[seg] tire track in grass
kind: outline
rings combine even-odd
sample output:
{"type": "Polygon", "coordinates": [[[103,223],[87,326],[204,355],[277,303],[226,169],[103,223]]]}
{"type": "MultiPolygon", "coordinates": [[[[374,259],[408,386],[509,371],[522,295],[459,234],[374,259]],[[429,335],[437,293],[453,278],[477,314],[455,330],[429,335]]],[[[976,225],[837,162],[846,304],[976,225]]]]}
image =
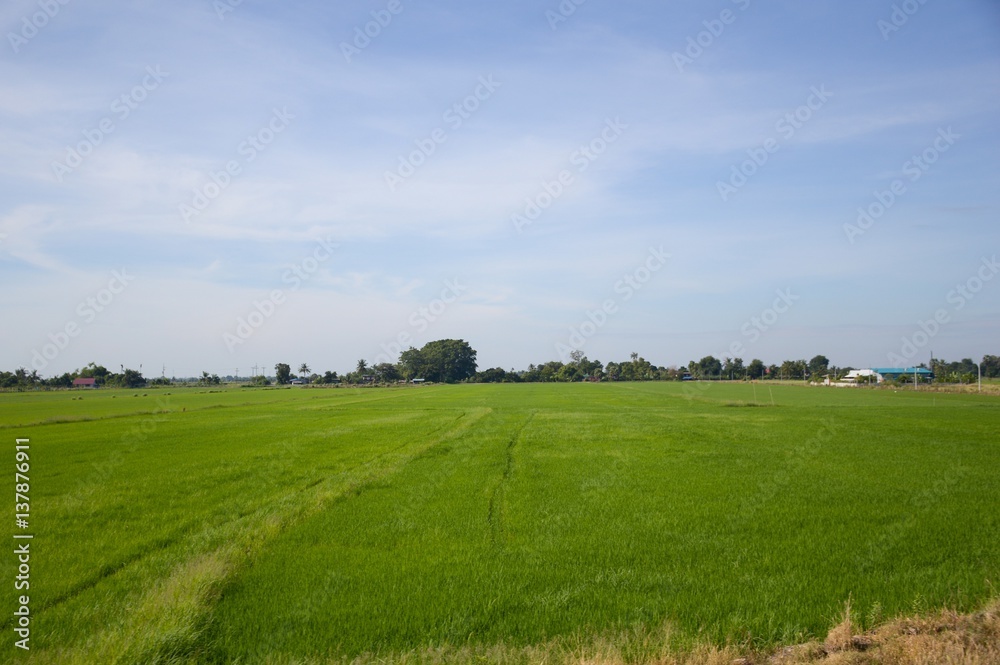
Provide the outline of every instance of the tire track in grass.
{"type": "Polygon", "coordinates": [[[310,490],[302,488],[275,499],[245,518],[234,520],[214,541],[224,543],[209,551],[191,552],[188,558],[173,568],[173,573],[157,582],[111,622],[109,627],[75,648],[62,646],[35,651],[33,661],[56,665],[61,664],[186,662],[197,657],[199,639],[210,624],[211,611],[226,586],[273,538],[334,502],[349,500],[368,487],[400,472],[412,461],[433,448],[461,436],[493,410],[489,408],[476,408],[462,414],[433,439],[402,445],[353,467],[350,474],[339,474],[310,490]],[[394,456],[399,457],[380,469],[379,462],[394,456]],[[407,445],[414,450],[402,452],[407,445]]]}
{"type": "MultiPolygon", "coordinates": [[[[196,531],[201,521],[196,520],[181,525],[172,534],[142,545],[132,552],[115,561],[106,563],[91,574],[61,593],[39,606],[39,611],[45,611],[59,606],[88,591],[104,581],[181,542],[184,537],[196,531]]],[[[400,445],[362,461],[340,472],[337,478],[346,478],[363,467],[375,466],[379,460],[394,454],[412,444],[408,441],[400,445]]],[[[425,436],[430,437],[445,429],[457,427],[466,414],[463,413],[453,421],[429,431],[425,436]]],[[[330,479],[321,477],[311,481],[299,490],[301,495],[330,479]]],[[[240,514],[237,518],[230,520],[230,524],[236,524],[253,515],[254,512],[240,514]]],[[[14,618],[8,618],[1,626],[5,628],[14,623],[14,618]]],[[[344,496],[356,492],[356,487],[352,484],[344,496]]]]}
{"type": "MultiPolygon", "coordinates": [[[[333,403],[316,405],[306,405],[298,407],[298,410],[336,410],[342,407],[380,402],[388,400],[393,400],[402,397],[410,397],[414,396],[405,389],[398,389],[398,392],[387,395],[376,395],[360,397],[356,399],[350,399],[347,397],[333,403]]],[[[430,391],[434,389],[433,387],[420,388],[421,391],[430,391]]],[[[322,396],[318,396],[313,398],[314,400],[322,396]]]]}
{"type": "MultiPolygon", "coordinates": [[[[38,608],[39,613],[56,607],[93,588],[103,581],[115,575],[152,554],[164,550],[181,541],[184,536],[194,531],[196,523],[192,522],[181,527],[174,533],[146,544],[119,560],[106,563],[90,575],[60,594],[40,604],[38,608]]],[[[5,629],[15,622],[11,617],[2,625],[5,629]]]]}
{"type": "Polygon", "coordinates": [[[488,506],[487,519],[490,535],[490,540],[493,547],[499,549],[503,547],[505,524],[507,520],[507,492],[514,468],[514,450],[524,430],[534,418],[536,411],[532,411],[527,418],[517,429],[506,444],[504,469],[496,485],[491,492],[488,506]]]}
{"type": "MultiPolygon", "coordinates": [[[[112,413],[101,415],[88,415],[51,417],[41,420],[18,423],[0,423],[0,430],[17,429],[46,426],[98,422],[154,415],[182,413],[196,413],[208,410],[245,408],[258,409],[263,406],[269,406],[298,403],[293,400],[276,398],[254,402],[221,403],[201,405],[178,404],[183,410],[176,408],[159,408],[152,410],[142,410],[120,413],[112,413]]],[[[336,409],[341,407],[383,401],[397,398],[406,394],[402,391],[393,395],[365,397],[336,402],[332,404],[320,405],[299,406],[297,410],[319,410],[336,409]]],[[[310,396],[314,399],[330,398],[326,395],[310,396]]],[[[194,395],[179,394],[180,397],[194,397],[194,395]]]]}

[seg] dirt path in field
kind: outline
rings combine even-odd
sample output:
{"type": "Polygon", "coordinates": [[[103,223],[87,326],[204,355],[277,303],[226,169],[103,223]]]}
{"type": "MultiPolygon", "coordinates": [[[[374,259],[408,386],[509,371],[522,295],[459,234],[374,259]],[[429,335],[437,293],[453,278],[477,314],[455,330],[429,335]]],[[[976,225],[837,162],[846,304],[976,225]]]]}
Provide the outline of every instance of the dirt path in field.
{"type": "Polygon", "coordinates": [[[290,527],[336,501],[358,494],[371,485],[398,473],[412,461],[428,451],[461,436],[493,410],[489,408],[466,409],[451,425],[438,430],[424,440],[405,444],[377,456],[351,469],[347,478],[340,477],[292,492],[229,524],[225,545],[209,551],[193,552],[124,612],[109,608],[116,616],[107,629],[92,636],[87,643],[71,649],[32,650],[32,661],[49,665],[107,663],[163,663],[198,662],[193,651],[207,624],[212,609],[226,585],[265,545],[290,527]]]}

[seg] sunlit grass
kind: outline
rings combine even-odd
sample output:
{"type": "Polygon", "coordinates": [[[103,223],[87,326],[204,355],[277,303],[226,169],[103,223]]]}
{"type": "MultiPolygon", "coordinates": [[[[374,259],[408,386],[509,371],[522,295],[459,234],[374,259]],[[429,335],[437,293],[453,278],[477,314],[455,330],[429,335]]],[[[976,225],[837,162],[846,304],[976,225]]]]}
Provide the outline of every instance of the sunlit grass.
{"type": "MultiPolygon", "coordinates": [[[[1000,565],[996,496],[1000,496],[1000,402],[988,396],[792,387],[737,384],[591,384],[428,387],[390,390],[155,391],[95,391],[74,402],[68,393],[0,396],[0,425],[9,437],[32,437],[32,528],[38,535],[32,573],[33,662],[258,662],[424,653],[438,649],[488,653],[493,644],[522,655],[543,644],[596,643],[640,635],[652,652],[669,644],[765,645],[824,636],[849,598],[858,617],[902,615],[918,606],[972,609],[992,596],[1000,565]]],[[[14,561],[0,557],[0,574],[11,580],[14,561]]]]}

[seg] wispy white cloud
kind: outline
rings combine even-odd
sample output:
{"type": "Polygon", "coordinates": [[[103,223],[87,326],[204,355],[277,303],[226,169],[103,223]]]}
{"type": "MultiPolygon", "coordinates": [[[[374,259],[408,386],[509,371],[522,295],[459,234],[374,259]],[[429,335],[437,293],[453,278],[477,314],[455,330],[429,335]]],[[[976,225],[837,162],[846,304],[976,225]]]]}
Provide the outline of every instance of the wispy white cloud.
{"type": "MultiPolygon", "coordinates": [[[[553,32],[535,4],[454,8],[441,2],[411,6],[349,64],[339,47],[368,16],[364,8],[309,3],[277,8],[244,3],[220,20],[209,4],[68,4],[23,50],[0,57],[0,271],[22,291],[0,305],[36,325],[0,358],[0,366],[18,364],[64,315],[37,318],[47,294],[65,279],[97,285],[114,266],[142,266],[142,285],[66,365],[124,352],[140,357],[154,348],[220,372],[221,334],[321,238],[334,238],[343,247],[235,357],[242,364],[281,352],[293,336],[297,347],[339,368],[379,352],[382,339],[410,329],[408,318],[447,278],[467,279],[470,289],[426,335],[474,338],[485,364],[518,365],[546,359],[557,338],[639,261],[649,245],[665,244],[674,257],[665,272],[593,344],[608,358],[670,329],[682,338],[675,361],[712,352],[680,334],[707,322],[724,331],[734,313],[785,285],[814,291],[829,309],[864,317],[886,312],[853,296],[857,279],[878,281],[901,301],[915,282],[932,302],[966,256],[996,244],[996,162],[1000,46],[986,33],[987,10],[972,1],[916,22],[886,44],[874,27],[880,10],[858,0],[806,10],[754,7],[715,42],[695,65],[679,72],[671,55],[703,27],[700,6],[668,7],[638,2],[607,8],[591,5],[553,32]],[[841,230],[927,134],[949,123],[969,136],[852,247],[841,230]],[[728,202],[720,199],[715,185],[818,86],[834,94],[728,202]],[[520,235],[510,220],[565,170],[573,180],[520,235]],[[59,179],[52,169],[106,117],[115,125],[76,167],[59,179]],[[141,83],[148,67],[161,67],[168,76],[123,118],[111,106],[141,83]],[[582,169],[573,153],[598,138],[608,118],[628,126],[617,140],[582,169]],[[391,188],[386,178],[439,128],[445,137],[409,176],[391,188]],[[483,76],[500,85],[456,126],[448,110],[474,92],[483,76]],[[929,265],[914,281],[900,280],[884,257],[900,253],[929,265]],[[267,127],[276,108],[294,116],[271,142],[267,127]],[[270,141],[249,160],[244,142],[253,135],[270,141]],[[199,194],[208,199],[203,211],[183,216],[199,194]],[[217,182],[231,161],[240,168],[223,187],[217,182]]],[[[0,25],[12,30],[35,3],[17,0],[0,9],[0,25]]],[[[822,307],[802,313],[801,331],[820,324],[822,307]]],[[[853,342],[833,336],[820,339],[849,356],[853,342]]],[[[968,328],[968,345],[982,345],[984,336],[968,328]]]]}

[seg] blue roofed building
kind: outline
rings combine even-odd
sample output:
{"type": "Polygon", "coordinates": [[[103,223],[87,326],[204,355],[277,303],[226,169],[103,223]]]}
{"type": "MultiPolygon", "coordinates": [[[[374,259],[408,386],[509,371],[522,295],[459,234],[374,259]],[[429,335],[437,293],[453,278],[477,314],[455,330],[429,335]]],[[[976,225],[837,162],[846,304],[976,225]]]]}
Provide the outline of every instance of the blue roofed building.
{"type": "Polygon", "coordinates": [[[929,380],[933,379],[933,374],[930,370],[921,367],[911,368],[870,368],[877,376],[877,381],[881,382],[885,380],[895,380],[903,376],[910,378],[916,377],[920,380],[929,380]]]}

